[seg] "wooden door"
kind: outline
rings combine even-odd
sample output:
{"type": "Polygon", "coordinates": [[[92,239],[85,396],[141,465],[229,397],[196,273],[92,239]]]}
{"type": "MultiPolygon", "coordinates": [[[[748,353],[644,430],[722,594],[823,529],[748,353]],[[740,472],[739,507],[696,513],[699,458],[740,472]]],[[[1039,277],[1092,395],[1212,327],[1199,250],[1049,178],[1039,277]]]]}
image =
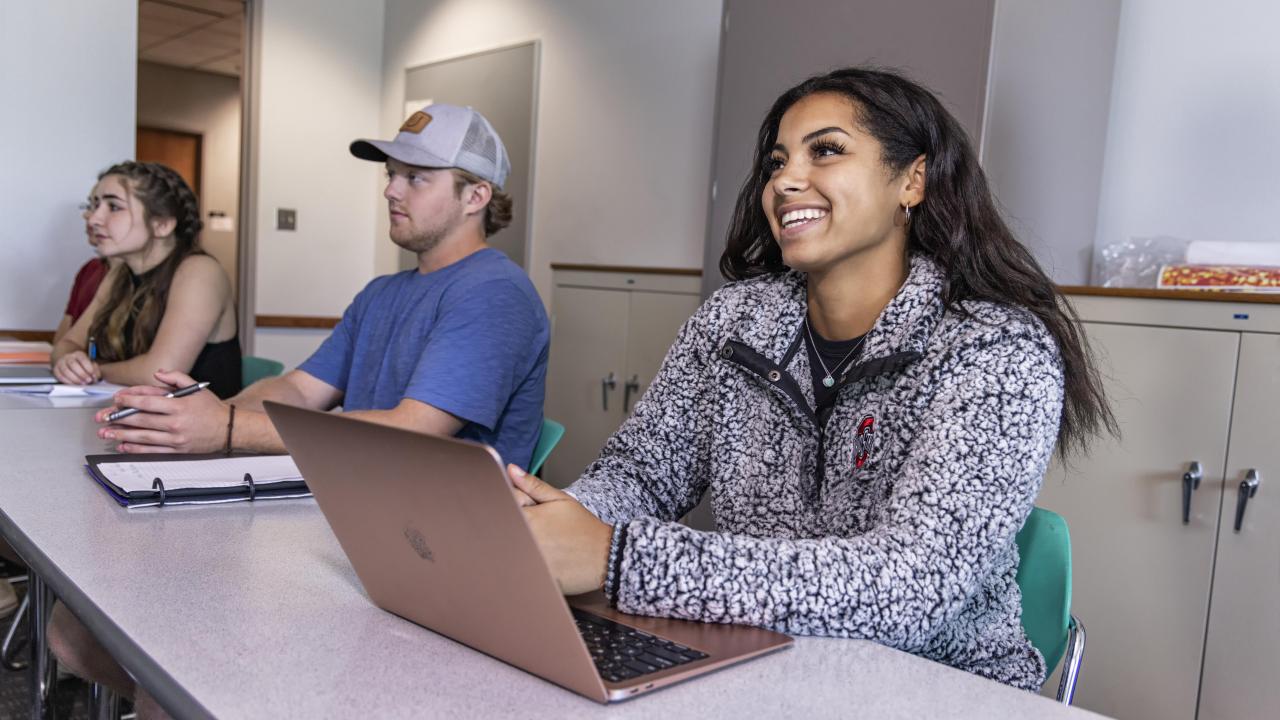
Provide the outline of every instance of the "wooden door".
{"type": "Polygon", "coordinates": [[[1276,663],[1276,648],[1280,646],[1280,335],[1244,333],[1242,339],[1231,428],[1231,447],[1225,476],[1210,616],[1205,648],[1199,720],[1269,717],[1280,711],[1280,671],[1276,663]],[[1240,530],[1236,532],[1234,523],[1240,498],[1240,487],[1253,469],[1259,481],[1255,495],[1246,502],[1240,530]]]}
{"type": "Polygon", "coordinates": [[[1100,442],[1068,469],[1055,465],[1046,478],[1037,504],[1062,514],[1069,524],[1073,551],[1073,609],[1088,629],[1082,676],[1074,704],[1111,716],[1133,719],[1190,720],[1194,717],[1208,606],[1239,338],[1237,333],[1084,322],[1086,334],[1098,354],[1108,395],[1124,434],[1120,441],[1100,442]],[[1204,478],[1191,499],[1189,523],[1182,522],[1182,477],[1192,460],[1201,463],[1204,478]]]}
{"type": "Polygon", "coordinates": [[[136,145],[136,157],[139,162],[154,162],[163,164],[177,171],[192,189],[198,199],[202,190],[200,185],[201,167],[202,136],[197,134],[139,126],[137,130],[136,145]]]}

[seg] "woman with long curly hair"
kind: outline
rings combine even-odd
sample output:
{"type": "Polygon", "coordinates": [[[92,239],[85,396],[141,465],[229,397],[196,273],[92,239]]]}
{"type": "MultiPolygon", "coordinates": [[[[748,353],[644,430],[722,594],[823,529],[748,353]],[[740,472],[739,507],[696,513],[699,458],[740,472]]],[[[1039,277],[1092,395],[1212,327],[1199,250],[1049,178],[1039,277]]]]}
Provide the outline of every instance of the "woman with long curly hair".
{"type": "Polygon", "coordinates": [[[102,380],[124,385],[154,384],[158,370],[180,371],[212,384],[210,389],[223,398],[239,392],[241,359],[230,280],[215,259],[203,252],[198,239],[202,224],[196,198],[187,184],[174,170],[159,164],[128,161],[112,166],[101,174],[90,197],[87,222],[101,256],[116,260],[88,308],[56,344],[52,355],[54,375],[63,383],[86,384],[102,380]]]}
{"type": "Polygon", "coordinates": [[[1001,219],[970,142],[961,127],[930,92],[895,73],[852,67],[806,80],[778,97],[759,130],[753,167],[741,190],[720,267],[730,281],[686,322],[645,396],[577,482],[562,493],[511,467],[513,485],[540,546],[566,594],[601,589],[620,611],[692,620],[760,625],[789,633],[870,639],[1018,687],[1038,690],[1047,669],[1022,629],[1015,537],[1030,512],[1055,446],[1066,454],[1114,423],[1080,331],[1055,287],[1001,219]],[[707,495],[718,527],[707,533],[676,522],[707,495]]]}

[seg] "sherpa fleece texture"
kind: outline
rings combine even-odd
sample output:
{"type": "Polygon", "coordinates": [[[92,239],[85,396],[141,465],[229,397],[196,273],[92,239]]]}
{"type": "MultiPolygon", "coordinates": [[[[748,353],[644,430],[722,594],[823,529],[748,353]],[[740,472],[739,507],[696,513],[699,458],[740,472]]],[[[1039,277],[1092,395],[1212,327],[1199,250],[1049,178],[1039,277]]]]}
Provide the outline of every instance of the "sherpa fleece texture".
{"type": "Polygon", "coordinates": [[[800,337],[807,304],[805,277],[792,271],[728,284],[714,295],[687,321],[634,414],[607,442],[600,456],[568,490],[592,512],[609,524],[626,523],[627,540],[619,569],[617,606],[628,613],[762,626],[793,634],[867,638],[1020,688],[1039,689],[1046,666],[1022,630],[1015,538],[1031,509],[1055,443],[1063,400],[1063,375],[1056,342],[1039,321],[1026,309],[985,302],[964,302],[962,312],[943,310],[942,274],[932,260],[913,256],[908,279],[868,334],[862,360],[843,378],[835,407],[822,429],[814,414],[810,370],[800,337]],[[718,532],[700,532],[676,522],[709,491],[718,532]]]}

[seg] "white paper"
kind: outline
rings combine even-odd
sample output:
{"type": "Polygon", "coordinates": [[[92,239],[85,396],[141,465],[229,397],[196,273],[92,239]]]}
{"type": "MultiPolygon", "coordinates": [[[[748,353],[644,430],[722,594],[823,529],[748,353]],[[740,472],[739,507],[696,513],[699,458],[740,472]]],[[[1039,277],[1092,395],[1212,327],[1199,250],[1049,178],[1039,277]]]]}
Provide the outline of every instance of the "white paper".
{"type": "Polygon", "coordinates": [[[38,341],[0,341],[0,353],[50,352],[53,348],[48,342],[38,341]]]}
{"type": "Polygon", "coordinates": [[[43,395],[51,397],[83,397],[110,396],[126,388],[124,386],[106,382],[101,382],[86,386],[62,384],[0,386],[0,393],[43,395]]]}
{"type": "Polygon", "coordinates": [[[1280,266],[1280,242],[1259,242],[1237,241],[1233,242],[1205,241],[1193,241],[1187,246],[1186,259],[1187,264],[1264,266],[1271,267],[1280,266]]]}
{"type": "Polygon", "coordinates": [[[208,228],[213,231],[228,232],[234,231],[234,223],[233,219],[227,216],[214,216],[209,218],[208,228]]]}
{"type": "Polygon", "coordinates": [[[124,492],[151,491],[155,477],[161,479],[167,491],[186,489],[213,489],[241,486],[246,472],[252,476],[255,486],[260,488],[271,483],[303,480],[291,456],[281,455],[150,462],[120,462],[100,463],[97,470],[104,478],[124,492]]]}

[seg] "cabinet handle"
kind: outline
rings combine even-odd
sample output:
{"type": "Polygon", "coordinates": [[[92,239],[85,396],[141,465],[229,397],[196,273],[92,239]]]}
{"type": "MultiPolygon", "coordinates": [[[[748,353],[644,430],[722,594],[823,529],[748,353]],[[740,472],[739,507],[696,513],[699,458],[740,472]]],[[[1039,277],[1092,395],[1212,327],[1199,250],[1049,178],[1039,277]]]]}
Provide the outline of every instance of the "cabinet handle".
{"type": "Polygon", "coordinates": [[[601,381],[602,391],[602,404],[604,412],[608,410],[608,405],[607,400],[609,391],[615,389],[617,384],[615,373],[612,371],[601,381]]]}
{"type": "Polygon", "coordinates": [[[1189,524],[1190,510],[1192,492],[1199,487],[1202,479],[1202,467],[1200,462],[1195,461],[1190,463],[1188,469],[1184,474],[1182,480],[1183,485],[1182,490],[1182,520],[1183,524],[1189,524]]]}
{"type": "Polygon", "coordinates": [[[1247,503],[1256,495],[1261,481],[1260,475],[1256,469],[1249,469],[1239,486],[1234,526],[1234,532],[1240,533],[1247,503]]]}
{"type": "Polygon", "coordinates": [[[624,414],[630,412],[630,404],[632,393],[638,394],[640,387],[638,379],[638,374],[633,374],[632,378],[627,381],[624,386],[624,414]]]}

